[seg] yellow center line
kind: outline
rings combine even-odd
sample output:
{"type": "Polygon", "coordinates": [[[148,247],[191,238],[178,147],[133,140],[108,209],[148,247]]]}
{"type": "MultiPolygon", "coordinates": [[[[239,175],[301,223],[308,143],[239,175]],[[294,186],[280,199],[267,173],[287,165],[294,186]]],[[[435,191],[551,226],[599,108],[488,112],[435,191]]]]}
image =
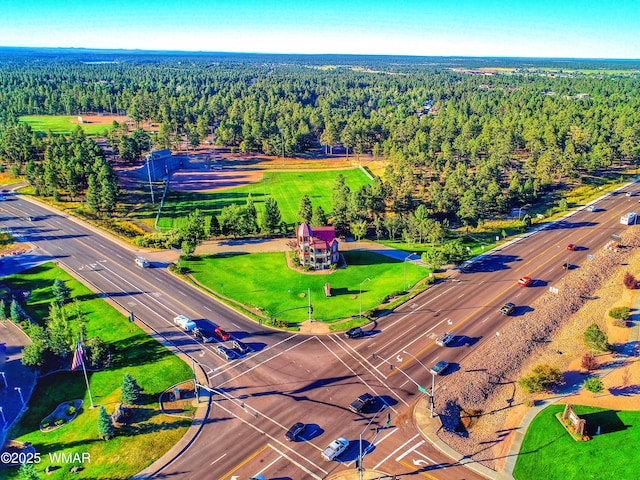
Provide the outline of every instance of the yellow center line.
{"type": "Polygon", "coordinates": [[[256,457],[270,446],[266,443],[264,446],[257,450],[236,466],[222,476],[221,476],[219,480],[224,480],[256,457]]]}
{"type": "Polygon", "coordinates": [[[430,479],[433,480],[438,480],[438,478],[431,475],[425,472],[424,472],[417,470],[415,465],[408,464],[408,463],[402,460],[398,462],[408,468],[412,470],[420,475],[430,479]]]}

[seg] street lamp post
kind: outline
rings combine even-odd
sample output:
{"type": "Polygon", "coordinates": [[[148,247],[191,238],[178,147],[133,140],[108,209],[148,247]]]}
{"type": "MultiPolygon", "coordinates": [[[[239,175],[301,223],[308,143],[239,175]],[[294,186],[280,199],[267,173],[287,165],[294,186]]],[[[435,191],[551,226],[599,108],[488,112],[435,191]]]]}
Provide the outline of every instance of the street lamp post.
{"type": "Polygon", "coordinates": [[[414,255],[417,255],[414,253],[412,253],[405,257],[403,264],[404,262],[404,287],[403,291],[407,292],[406,291],[407,289],[406,274],[406,261],[411,257],[414,255]]]}
{"type": "Polygon", "coordinates": [[[430,415],[433,419],[434,400],[435,382],[435,375],[416,357],[407,351],[403,349],[403,353],[407,354],[417,361],[421,366],[431,374],[432,378],[431,393],[425,392],[429,395],[430,401],[430,415]]]}
{"type": "Polygon", "coordinates": [[[359,316],[362,317],[362,284],[366,282],[372,280],[369,278],[367,278],[360,282],[359,289],[359,297],[360,303],[359,316]]]}
{"type": "Polygon", "coordinates": [[[281,135],[282,156],[283,167],[285,165],[284,160],[285,156],[284,155],[284,134],[283,129],[279,129],[279,131],[281,135]]]}
{"type": "MultiPolygon", "coordinates": [[[[365,470],[363,466],[363,456],[364,458],[362,447],[362,438],[363,434],[370,426],[376,418],[380,412],[382,412],[387,406],[383,404],[383,405],[370,420],[364,429],[360,432],[359,437],[359,448],[358,465],[359,479],[362,480],[363,478],[363,473],[365,470]]],[[[376,429],[376,436],[378,432],[378,429],[376,429]]],[[[374,439],[375,442],[375,436],[374,439]]]]}
{"type": "Polygon", "coordinates": [[[5,430],[7,426],[7,422],[3,411],[3,407],[1,405],[0,407],[0,414],[2,417],[3,422],[3,426],[2,430],[5,430]]]}
{"type": "Polygon", "coordinates": [[[1,375],[4,382],[4,385],[6,389],[8,386],[8,384],[6,380],[5,372],[0,372],[0,376],[1,375]]]}
{"type": "Polygon", "coordinates": [[[25,402],[23,397],[22,392],[20,387],[14,387],[14,390],[18,391],[22,404],[23,408],[25,406],[25,402]]]}

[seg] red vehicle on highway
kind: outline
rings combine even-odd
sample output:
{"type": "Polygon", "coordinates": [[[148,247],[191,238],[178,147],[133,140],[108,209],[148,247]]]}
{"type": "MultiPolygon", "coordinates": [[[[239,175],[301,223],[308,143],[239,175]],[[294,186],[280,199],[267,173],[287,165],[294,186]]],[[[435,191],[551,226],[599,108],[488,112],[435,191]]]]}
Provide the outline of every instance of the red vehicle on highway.
{"type": "Polygon", "coordinates": [[[214,332],[219,339],[223,341],[225,341],[229,340],[230,336],[231,335],[220,327],[216,327],[218,328],[215,328],[214,332]]]}
{"type": "Polygon", "coordinates": [[[570,251],[574,251],[576,248],[575,244],[568,244],[566,248],[566,249],[570,251]]]}
{"type": "Polygon", "coordinates": [[[518,280],[518,286],[522,287],[526,287],[530,285],[531,285],[532,281],[531,277],[525,276],[518,280]]]}

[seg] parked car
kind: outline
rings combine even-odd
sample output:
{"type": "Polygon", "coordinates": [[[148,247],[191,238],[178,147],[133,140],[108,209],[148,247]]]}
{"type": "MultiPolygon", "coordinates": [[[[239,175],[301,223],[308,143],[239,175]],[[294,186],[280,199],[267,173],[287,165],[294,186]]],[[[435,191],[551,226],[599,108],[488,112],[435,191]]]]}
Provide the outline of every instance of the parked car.
{"type": "Polygon", "coordinates": [[[215,335],[222,341],[228,341],[230,338],[230,334],[228,333],[220,327],[216,327],[214,330],[215,335]]]}
{"type": "Polygon", "coordinates": [[[330,443],[323,451],[321,455],[326,460],[331,461],[337,458],[340,454],[346,450],[349,445],[349,441],[342,437],[340,437],[330,443]]]}
{"type": "Polygon", "coordinates": [[[236,358],[236,354],[235,351],[222,345],[218,345],[216,348],[216,352],[222,357],[227,360],[232,360],[236,358]]]}
{"type": "Polygon", "coordinates": [[[625,196],[629,197],[633,196],[633,192],[629,191],[625,193],[625,196]]]}
{"type": "Polygon", "coordinates": [[[435,343],[439,346],[443,347],[447,345],[452,342],[455,337],[455,335],[451,333],[443,333],[437,337],[435,343]]]}
{"type": "Polygon", "coordinates": [[[576,249],[576,245],[574,244],[568,244],[566,248],[566,249],[570,251],[574,251],[576,249]]]}
{"type": "Polygon", "coordinates": [[[183,315],[179,315],[173,318],[174,324],[175,324],[180,328],[185,331],[190,331],[197,327],[196,323],[185,316],[183,315]]]}
{"type": "Polygon", "coordinates": [[[248,345],[238,340],[234,340],[232,344],[234,352],[235,351],[241,355],[245,355],[253,351],[253,349],[248,345]]]}
{"type": "Polygon", "coordinates": [[[300,422],[296,422],[285,434],[285,439],[288,441],[296,441],[301,434],[305,427],[305,424],[300,422]]]}
{"type": "Polygon", "coordinates": [[[533,282],[531,278],[527,276],[524,276],[518,280],[518,286],[522,287],[526,287],[532,284],[532,282],[533,282]]]}
{"type": "Polygon", "coordinates": [[[345,336],[350,339],[359,338],[363,336],[364,336],[364,332],[361,327],[356,327],[350,329],[345,332],[345,336]]]}
{"type": "Polygon", "coordinates": [[[515,304],[511,303],[506,303],[499,311],[501,314],[509,316],[510,315],[514,312],[516,307],[515,304]]]}
{"type": "Polygon", "coordinates": [[[447,369],[449,365],[447,361],[442,360],[438,362],[430,369],[430,373],[434,375],[439,375],[447,369]]]}
{"type": "Polygon", "coordinates": [[[349,407],[352,412],[359,413],[363,411],[363,410],[375,400],[375,397],[369,393],[364,393],[352,402],[349,407]]]}
{"type": "Polygon", "coordinates": [[[212,333],[206,330],[205,330],[198,327],[194,328],[192,332],[196,338],[200,339],[203,343],[209,343],[213,342],[215,338],[214,337],[212,333]]]}
{"type": "Polygon", "coordinates": [[[595,205],[591,205],[586,208],[586,210],[590,212],[595,212],[597,211],[597,207],[595,205]]]}

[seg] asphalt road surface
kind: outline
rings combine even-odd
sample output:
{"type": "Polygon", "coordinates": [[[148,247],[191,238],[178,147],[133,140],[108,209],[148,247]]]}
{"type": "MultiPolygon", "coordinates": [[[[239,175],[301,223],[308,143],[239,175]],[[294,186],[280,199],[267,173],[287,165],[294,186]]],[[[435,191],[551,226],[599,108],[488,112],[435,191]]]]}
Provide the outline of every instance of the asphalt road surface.
{"type": "Polygon", "coordinates": [[[34,248],[29,253],[0,260],[1,274],[9,274],[17,261],[26,267],[44,259],[57,261],[76,276],[183,350],[203,366],[216,393],[208,421],[195,443],[175,461],[158,473],[157,477],[244,479],[261,472],[268,479],[321,479],[334,472],[356,466],[361,438],[365,468],[400,474],[415,474],[426,478],[473,479],[482,477],[455,463],[423,439],[411,422],[410,411],[422,388],[430,388],[433,376],[427,370],[440,359],[452,364],[446,373],[464,382],[464,359],[488,338],[495,336],[510,318],[497,312],[506,301],[516,303],[515,315],[526,315],[532,310],[528,305],[566,274],[564,262],[578,269],[596,249],[602,248],[612,235],[627,227],[619,224],[620,216],[628,211],[640,211],[638,198],[616,192],[598,201],[596,213],[582,210],[544,230],[511,242],[449,277],[368,328],[365,338],[350,340],[338,333],[320,337],[272,331],[254,323],[169,274],[162,263],[154,262],[152,268],[140,269],[134,264],[135,252],[129,247],[98,233],[81,223],[11,194],[0,205],[0,223],[34,248]],[[176,327],[170,320],[179,313],[187,316],[209,331],[218,325],[253,348],[253,352],[229,362],[215,353],[218,342],[203,344],[176,327]],[[338,461],[324,461],[319,454],[330,442],[341,435],[351,442],[338,461]],[[368,391],[377,398],[361,415],[351,412],[348,407],[352,400],[368,391]],[[299,441],[287,442],[283,434],[295,421],[306,424],[299,441]],[[447,330],[457,336],[449,347],[436,347],[434,338],[447,330]],[[518,288],[517,280],[524,275],[534,278],[533,286],[518,288]],[[566,250],[569,243],[579,246],[575,251],[566,250]]]}

